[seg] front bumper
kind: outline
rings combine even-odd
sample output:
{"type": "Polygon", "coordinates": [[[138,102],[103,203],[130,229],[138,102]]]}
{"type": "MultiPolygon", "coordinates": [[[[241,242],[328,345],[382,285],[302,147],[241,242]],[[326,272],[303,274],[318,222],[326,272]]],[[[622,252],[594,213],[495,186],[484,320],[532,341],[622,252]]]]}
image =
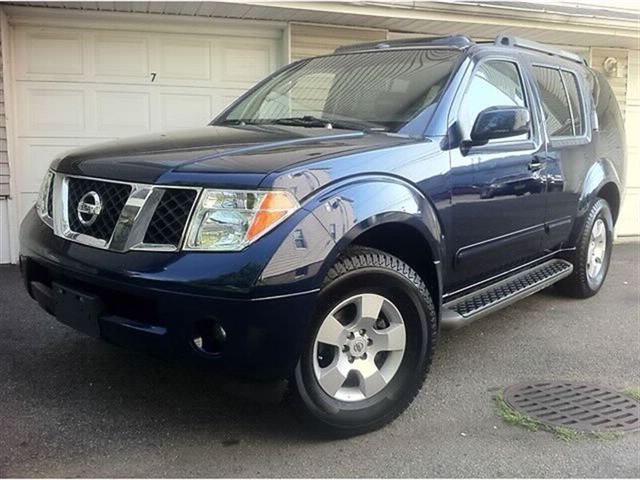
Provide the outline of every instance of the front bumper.
{"type": "Polygon", "coordinates": [[[296,292],[291,294],[258,297],[248,286],[257,273],[251,269],[251,261],[239,254],[173,253],[134,252],[122,253],[109,252],[69,242],[58,237],[31,212],[23,223],[21,231],[21,269],[28,293],[49,313],[53,312],[53,285],[59,284],[99,298],[104,307],[98,322],[101,337],[115,344],[171,358],[176,358],[214,366],[247,376],[263,378],[284,378],[294,368],[304,344],[315,306],[317,292],[296,292]],[[224,336],[218,336],[215,345],[202,349],[193,339],[213,330],[219,333],[221,328],[224,336]]]}

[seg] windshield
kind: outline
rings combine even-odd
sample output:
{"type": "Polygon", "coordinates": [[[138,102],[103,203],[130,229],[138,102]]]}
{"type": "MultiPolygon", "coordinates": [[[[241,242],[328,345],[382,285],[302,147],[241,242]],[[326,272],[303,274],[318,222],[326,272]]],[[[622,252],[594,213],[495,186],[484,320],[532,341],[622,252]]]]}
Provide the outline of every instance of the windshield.
{"type": "Polygon", "coordinates": [[[414,49],[335,55],[309,59],[284,70],[253,90],[214,123],[221,124],[281,124],[312,127],[317,126],[397,131],[420,112],[433,110],[459,55],[458,50],[414,49]]]}

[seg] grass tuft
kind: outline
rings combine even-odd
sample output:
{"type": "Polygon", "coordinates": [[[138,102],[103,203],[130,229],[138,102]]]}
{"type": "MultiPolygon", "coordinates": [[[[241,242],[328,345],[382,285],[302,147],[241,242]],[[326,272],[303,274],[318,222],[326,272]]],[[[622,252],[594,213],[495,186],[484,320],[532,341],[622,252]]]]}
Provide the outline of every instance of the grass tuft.
{"type": "Polygon", "coordinates": [[[545,426],[548,430],[554,433],[557,437],[566,442],[577,440],[583,437],[585,434],[566,427],[557,427],[545,426]]]}
{"type": "Polygon", "coordinates": [[[633,387],[626,389],[622,393],[634,399],[635,400],[640,401],[640,387],[633,387]]]}
{"type": "Polygon", "coordinates": [[[594,438],[605,441],[611,441],[619,439],[623,437],[623,433],[621,432],[592,432],[591,434],[594,438]]]}
{"type": "Polygon", "coordinates": [[[537,431],[544,427],[542,423],[533,419],[532,418],[517,411],[507,404],[501,392],[497,395],[496,400],[499,414],[505,422],[511,425],[519,426],[531,431],[537,431]]]}

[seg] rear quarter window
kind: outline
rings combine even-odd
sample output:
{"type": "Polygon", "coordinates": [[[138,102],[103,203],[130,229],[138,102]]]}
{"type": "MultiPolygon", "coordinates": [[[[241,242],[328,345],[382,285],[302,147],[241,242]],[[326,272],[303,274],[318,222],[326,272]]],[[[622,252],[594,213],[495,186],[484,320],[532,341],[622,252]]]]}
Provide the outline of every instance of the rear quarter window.
{"type": "Polygon", "coordinates": [[[579,84],[576,75],[571,72],[562,70],[562,75],[567,91],[568,96],[571,109],[573,128],[575,136],[582,136],[585,132],[584,112],[582,99],[580,93],[579,84]]]}

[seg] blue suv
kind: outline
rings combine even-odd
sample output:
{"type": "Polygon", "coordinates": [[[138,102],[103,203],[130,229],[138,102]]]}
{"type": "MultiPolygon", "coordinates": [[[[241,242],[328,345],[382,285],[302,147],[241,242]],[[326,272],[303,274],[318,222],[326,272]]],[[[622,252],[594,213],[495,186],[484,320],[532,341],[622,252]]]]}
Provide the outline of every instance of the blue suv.
{"type": "Polygon", "coordinates": [[[625,183],[625,149],[623,123],[616,99],[606,80],[574,54],[515,37],[501,36],[494,42],[476,43],[463,35],[349,46],[332,54],[291,63],[255,86],[206,127],[121,140],[74,150],[52,161],[36,205],[22,223],[20,264],[28,293],[48,312],[67,325],[113,343],[215,366],[240,375],[289,379],[289,398],[302,418],[317,429],[335,436],[355,435],[381,427],[398,416],[421,390],[441,328],[456,328],[553,284],[561,291],[580,299],[594,295],[602,286],[609,266],[613,235],[625,183]]]}

